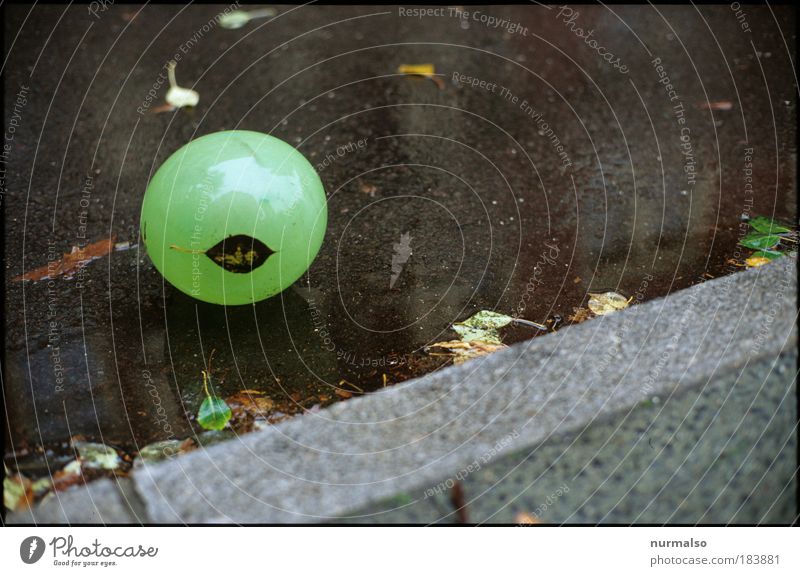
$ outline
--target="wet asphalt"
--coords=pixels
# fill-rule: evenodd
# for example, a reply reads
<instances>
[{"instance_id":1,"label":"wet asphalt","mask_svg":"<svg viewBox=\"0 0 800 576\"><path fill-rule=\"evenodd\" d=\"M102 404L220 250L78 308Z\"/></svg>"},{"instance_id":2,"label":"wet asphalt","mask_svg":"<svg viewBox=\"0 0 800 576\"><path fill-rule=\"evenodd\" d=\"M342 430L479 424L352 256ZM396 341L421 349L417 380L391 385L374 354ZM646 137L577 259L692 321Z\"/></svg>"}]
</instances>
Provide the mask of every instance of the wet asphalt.
<instances>
[{"instance_id":1,"label":"wet asphalt","mask_svg":"<svg viewBox=\"0 0 800 576\"><path fill-rule=\"evenodd\" d=\"M213 20L225 6L111 5L95 17L83 6L12 6L5 7L6 188L4 192L6 279L4 388L9 419L5 460L34 473L55 467L71 436L84 436L131 452L154 440L189 437L202 394L200 372L213 349L216 391L223 396L256 389L274 400L276 417L323 406L361 390L367 392L438 369L448 361L423 353L425 345L454 338L449 325L488 308L559 328L591 292L610 290L647 300L729 272L751 252L736 247L743 213L794 220L796 179L794 17L788 7L747 8L743 19L728 7L576 7L578 17L553 7L466 7L460 15L446 8L422 18L389 6L278 7L279 16L227 31ZM170 154L195 136L237 128L269 133L297 147L317 168L328 195L329 226L322 249L305 277L277 297L249 306L223 308L193 300L164 282L138 243L139 209L150 175ZM133 246L90 263L72 279L16 282L16 277L79 245L110 237ZM164 66L178 53L177 81L201 93L197 108L154 114L167 91ZM398 65L433 63L439 80L397 74ZM509 343L540 334L517 327L503 334ZM391 264L399 249L405 254L399 273Z\"/></svg>"}]
</instances>

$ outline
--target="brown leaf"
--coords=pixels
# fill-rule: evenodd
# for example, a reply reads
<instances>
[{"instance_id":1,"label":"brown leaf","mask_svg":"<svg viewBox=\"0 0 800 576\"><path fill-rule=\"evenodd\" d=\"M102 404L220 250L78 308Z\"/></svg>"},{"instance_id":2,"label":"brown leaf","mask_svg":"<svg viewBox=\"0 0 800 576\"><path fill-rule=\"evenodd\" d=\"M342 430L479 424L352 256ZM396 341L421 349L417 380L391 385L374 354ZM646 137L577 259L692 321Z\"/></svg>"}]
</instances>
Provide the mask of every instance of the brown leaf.
<instances>
[{"instance_id":1,"label":"brown leaf","mask_svg":"<svg viewBox=\"0 0 800 576\"><path fill-rule=\"evenodd\" d=\"M75 246L59 260L26 273L13 279L13 281L27 280L36 281L55 278L61 276L69 279L89 262L106 255L113 250L115 243L115 237L113 237L90 244L83 248Z\"/></svg>"},{"instance_id":2,"label":"brown leaf","mask_svg":"<svg viewBox=\"0 0 800 576\"><path fill-rule=\"evenodd\" d=\"M436 348L448 351L446 352L437 352L429 353L433 355L441 355L452 356L455 364L460 364L471 359L487 355L500 350L507 348L505 344L498 344L475 340L467 342L460 340L439 342L426 347L430 350Z\"/></svg>"},{"instance_id":3,"label":"brown leaf","mask_svg":"<svg viewBox=\"0 0 800 576\"><path fill-rule=\"evenodd\" d=\"M253 398L252 391L244 390L225 399L235 418L240 418L248 416L257 417L265 417L275 409L275 404L271 398L263 396L263 392L254 392L258 395Z\"/></svg>"},{"instance_id":4,"label":"brown leaf","mask_svg":"<svg viewBox=\"0 0 800 576\"><path fill-rule=\"evenodd\" d=\"M60 491L76 485L83 484L85 481L80 461L78 460L74 460L53 475L53 487L55 491Z\"/></svg>"},{"instance_id":5,"label":"brown leaf","mask_svg":"<svg viewBox=\"0 0 800 576\"><path fill-rule=\"evenodd\" d=\"M724 100L720 101L709 102L707 101L698 103L697 106L698 109L704 109L713 110L728 111L733 108L733 103L728 100Z\"/></svg>"},{"instance_id":6,"label":"brown leaf","mask_svg":"<svg viewBox=\"0 0 800 576\"><path fill-rule=\"evenodd\" d=\"M360 186L360 191L365 194L367 194L372 197L374 197L376 190L377 192L377 187L371 184L367 183L362 183Z\"/></svg>"},{"instance_id":7,"label":"brown leaf","mask_svg":"<svg viewBox=\"0 0 800 576\"><path fill-rule=\"evenodd\" d=\"M592 317L592 314L590 310L586 308L574 308L574 313L568 317L568 320L574 323L580 323Z\"/></svg>"}]
</instances>

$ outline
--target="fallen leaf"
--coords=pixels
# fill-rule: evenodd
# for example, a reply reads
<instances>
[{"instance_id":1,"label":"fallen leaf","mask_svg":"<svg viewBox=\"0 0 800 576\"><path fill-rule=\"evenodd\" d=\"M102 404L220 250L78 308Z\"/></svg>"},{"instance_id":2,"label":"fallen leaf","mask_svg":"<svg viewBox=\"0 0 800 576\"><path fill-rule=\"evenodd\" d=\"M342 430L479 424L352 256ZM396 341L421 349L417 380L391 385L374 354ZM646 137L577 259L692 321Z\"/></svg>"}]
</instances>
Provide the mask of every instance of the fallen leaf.
<instances>
[{"instance_id":1,"label":"fallen leaf","mask_svg":"<svg viewBox=\"0 0 800 576\"><path fill-rule=\"evenodd\" d=\"M198 92L194 90L181 87L177 85L175 69L177 65L175 61L171 61L167 64L167 68L170 87L166 95L166 102L170 105L177 108L186 107L192 107L197 105L200 97Z\"/></svg>"},{"instance_id":2,"label":"fallen leaf","mask_svg":"<svg viewBox=\"0 0 800 576\"><path fill-rule=\"evenodd\" d=\"M458 334L461 340L465 342L479 341L496 345L502 344L497 330L511 323L514 319L509 316L491 311L483 310L475 314L463 322L454 323L452 327Z\"/></svg>"},{"instance_id":3,"label":"fallen leaf","mask_svg":"<svg viewBox=\"0 0 800 576\"><path fill-rule=\"evenodd\" d=\"M171 112L177 109L176 107L170 104L166 103L153 107L150 111L151 113L156 114L168 112Z\"/></svg>"},{"instance_id":4,"label":"fallen leaf","mask_svg":"<svg viewBox=\"0 0 800 576\"><path fill-rule=\"evenodd\" d=\"M475 340L467 342L460 340L454 340L435 343L427 347L426 350L435 349L442 349L448 351L444 353L440 352L433 353L433 355L443 355L452 357L455 364L460 364L471 359L487 355L500 350L507 348L507 346L501 343L488 342Z\"/></svg>"},{"instance_id":5,"label":"fallen leaf","mask_svg":"<svg viewBox=\"0 0 800 576\"><path fill-rule=\"evenodd\" d=\"M515 517L515 523L521 525L535 525L541 523L538 517L532 513L522 512L518 512Z\"/></svg>"},{"instance_id":6,"label":"fallen leaf","mask_svg":"<svg viewBox=\"0 0 800 576\"><path fill-rule=\"evenodd\" d=\"M759 250L768 249L774 247L780 242L781 238L780 236L773 234L768 234L756 231L749 233L740 240L739 244L748 248Z\"/></svg>"},{"instance_id":7,"label":"fallen leaf","mask_svg":"<svg viewBox=\"0 0 800 576\"><path fill-rule=\"evenodd\" d=\"M139 451L136 459L133 464L138 465L145 462L154 462L170 458L178 454L184 453L194 447L194 443L190 438L188 441L174 439L155 442L142 447Z\"/></svg>"},{"instance_id":8,"label":"fallen leaf","mask_svg":"<svg viewBox=\"0 0 800 576\"><path fill-rule=\"evenodd\" d=\"M222 398L212 395L208 395L203 401L198 412L197 421L205 430L219 430L223 429L230 419L232 415L231 409Z\"/></svg>"},{"instance_id":9,"label":"fallen leaf","mask_svg":"<svg viewBox=\"0 0 800 576\"><path fill-rule=\"evenodd\" d=\"M745 260L747 267L759 267L763 265L767 264L772 261L769 258L752 256Z\"/></svg>"},{"instance_id":10,"label":"fallen leaf","mask_svg":"<svg viewBox=\"0 0 800 576\"><path fill-rule=\"evenodd\" d=\"M219 15L219 22L222 27L228 29L237 29L242 27L254 19L273 16L277 13L275 9L268 8L250 11L236 10L223 14Z\"/></svg>"},{"instance_id":11,"label":"fallen leaf","mask_svg":"<svg viewBox=\"0 0 800 576\"><path fill-rule=\"evenodd\" d=\"M360 187L360 191L363 193L367 194L372 197L374 197L376 190L377 192L377 187L371 184L366 183L362 183Z\"/></svg>"},{"instance_id":12,"label":"fallen leaf","mask_svg":"<svg viewBox=\"0 0 800 576\"><path fill-rule=\"evenodd\" d=\"M81 248L74 246L70 252L63 255L61 259L16 277L12 281L28 280L35 281L46 279L51 279L62 276L69 279L89 262L104 256L111 252L115 244L115 236L110 238L98 241Z\"/></svg>"},{"instance_id":13,"label":"fallen leaf","mask_svg":"<svg viewBox=\"0 0 800 576\"><path fill-rule=\"evenodd\" d=\"M240 418L244 415L249 415L255 417L265 417L275 409L275 403L271 398L264 396L264 392L244 390L236 394L227 398L226 402L230 407L236 417ZM254 398L252 394L256 394Z\"/></svg>"},{"instance_id":14,"label":"fallen leaf","mask_svg":"<svg viewBox=\"0 0 800 576\"><path fill-rule=\"evenodd\" d=\"M405 74L414 75L429 76L435 74L435 65L428 63L426 64L401 64L398 68L398 73Z\"/></svg>"},{"instance_id":15,"label":"fallen leaf","mask_svg":"<svg viewBox=\"0 0 800 576\"><path fill-rule=\"evenodd\" d=\"M73 448L78 452L78 460L81 466L88 469L92 469L113 470L118 468L122 462L116 450L110 446L100 443L78 441L72 443Z\"/></svg>"},{"instance_id":16,"label":"fallen leaf","mask_svg":"<svg viewBox=\"0 0 800 576\"><path fill-rule=\"evenodd\" d=\"M630 301L620 294L613 292L607 292L600 294L589 294L590 298L588 304L589 309L596 315L605 315L626 308Z\"/></svg>"},{"instance_id":17,"label":"fallen leaf","mask_svg":"<svg viewBox=\"0 0 800 576\"><path fill-rule=\"evenodd\" d=\"M349 392L338 388L334 390L334 393L342 398L346 399L352 397L352 393Z\"/></svg>"},{"instance_id":18,"label":"fallen leaf","mask_svg":"<svg viewBox=\"0 0 800 576\"><path fill-rule=\"evenodd\" d=\"M33 500L32 485L30 480L19 474L12 474L6 466L3 484L3 496L5 508L11 511L17 510L25 506L30 506Z\"/></svg>"},{"instance_id":19,"label":"fallen leaf","mask_svg":"<svg viewBox=\"0 0 800 576\"><path fill-rule=\"evenodd\" d=\"M750 227L759 232L770 235L779 234L790 233L791 229L779 224L772 219L762 216L758 216L748 221Z\"/></svg>"},{"instance_id":20,"label":"fallen leaf","mask_svg":"<svg viewBox=\"0 0 800 576\"><path fill-rule=\"evenodd\" d=\"M592 317L591 311L587 308L574 308L574 313L568 317L568 320L574 323L580 323Z\"/></svg>"},{"instance_id":21,"label":"fallen leaf","mask_svg":"<svg viewBox=\"0 0 800 576\"><path fill-rule=\"evenodd\" d=\"M728 100L723 100L721 101L717 101L711 102L707 101L698 103L696 108L702 109L728 111L733 108L733 103Z\"/></svg>"},{"instance_id":22,"label":"fallen leaf","mask_svg":"<svg viewBox=\"0 0 800 576\"><path fill-rule=\"evenodd\" d=\"M54 490L59 491L64 490L75 485L84 483L84 478L80 460L73 460L63 468L55 473L53 476L53 484Z\"/></svg>"},{"instance_id":23,"label":"fallen leaf","mask_svg":"<svg viewBox=\"0 0 800 576\"><path fill-rule=\"evenodd\" d=\"M432 64L426 63L428 64L402 64L397 68L398 73L403 74L423 77L432 80L440 90L444 89L445 85L442 79L435 75L435 66Z\"/></svg>"}]
</instances>

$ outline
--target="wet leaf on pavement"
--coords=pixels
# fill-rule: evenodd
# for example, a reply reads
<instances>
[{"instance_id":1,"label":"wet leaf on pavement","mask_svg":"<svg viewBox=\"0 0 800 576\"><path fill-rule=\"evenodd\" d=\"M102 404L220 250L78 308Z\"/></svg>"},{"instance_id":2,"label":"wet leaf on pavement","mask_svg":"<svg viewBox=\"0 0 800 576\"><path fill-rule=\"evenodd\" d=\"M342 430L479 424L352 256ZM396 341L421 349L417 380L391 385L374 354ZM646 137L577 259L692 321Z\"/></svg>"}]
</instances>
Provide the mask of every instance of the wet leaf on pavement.
<instances>
[{"instance_id":1,"label":"wet leaf on pavement","mask_svg":"<svg viewBox=\"0 0 800 576\"><path fill-rule=\"evenodd\" d=\"M607 292L597 294L589 293L590 298L588 304L589 309L596 315L604 315L618 311L627 308L630 301L620 294L615 292Z\"/></svg>"},{"instance_id":2,"label":"wet leaf on pavement","mask_svg":"<svg viewBox=\"0 0 800 576\"><path fill-rule=\"evenodd\" d=\"M3 484L3 495L5 508L11 511L17 510L25 506L29 506L33 499L32 488L31 481L23 476L18 474L12 474L6 466Z\"/></svg>"},{"instance_id":3,"label":"wet leaf on pavement","mask_svg":"<svg viewBox=\"0 0 800 576\"><path fill-rule=\"evenodd\" d=\"M134 465L146 462L154 462L170 458L174 456L191 450L194 446L194 442L190 439L182 440L173 439L169 440L159 441L146 445L139 450L138 457L134 461Z\"/></svg>"},{"instance_id":4,"label":"wet leaf on pavement","mask_svg":"<svg viewBox=\"0 0 800 576\"><path fill-rule=\"evenodd\" d=\"M432 80L440 90L444 88L444 82L442 79L435 75L435 65L428 63L424 64L401 64L396 71L400 74L404 74L414 76L420 76Z\"/></svg>"},{"instance_id":5,"label":"wet leaf on pavement","mask_svg":"<svg viewBox=\"0 0 800 576\"><path fill-rule=\"evenodd\" d=\"M275 9L269 8L249 11L240 10L236 10L223 14L219 15L219 22L222 27L228 29L238 29L244 26L253 19L273 16L277 13Z\"/></svg>"},{"instance_id":6,"label":"wet leaf on pavement","mask_svg":"<svg viewBox=\"0 0 800 576\"><path fill-rule=\"evenodd\" d=\"M110 238L98 241L81 248L74 246L70 252L65 254L58 260L14 278L14 281L26 280L37 281L45 279L51 279L62 276L69 279L89 262L106 255L115 247L115 236Z\"/></svg>"},{"instance_id":7,"label":"wet leaf on pavement","mask_svg":"<svg viewBox=\"0 0 800 576\"><path fill-rule=\"evenodd\" d=\"M502 344L498 333L498 329L508 325L513 321L513 317L487 310L482 310L464 321L453 324L452 328L456 331L463 342L468 342L479 341L485 343L497 345Z\"/></svg>"},{"instance_id":8,"label":"wet leaf on pavement","mask_svg":"<svg viewBox=\"0 0 800 576\"><path fill-rule=\"evenodd\" d=\"M432 344L426 348L429 354L451 356L455 364L460 364L471 359L487 355L500 350L507 348L507 346L501 343L488 342L475 340L467 342L460 340L451 340Z\"/></svg>"},{"instance_id":9,"label":"wet leaf on pavement","mask_svg":"<svg viewBox=\"0 0 800 576\"><path fill-rule=\"evenodd\" d=\"M779 224L772 219L763 216L759 216L749 220L749 226L755 230L770 235L788 233L792 230Z\"/></svg>"},{"instance_id":10,"label":"wet leaf on pavement","mask_svg":"<svg viewBox=\"0 0 800 576\"><path fill-rule=\"evenodd\" d=\"M739 244L748 248L759 250L768 249L777 245L781 240L780 236L773 234L768 234L760 232L750 232L739 241Z\"/></svg>"},{"instance_id":11,"label":"wet leaf on pavement","mask_svg":"<svg viewBox=\"0 0 800 576\"><path fill-rule=\"evenodd\" d=\"M72 443L73 448L77 451L80 463L84 468L91 469L113 470L118 468L122 462L121 458L115 449L102 443L76 441Z\"/></svg>"},{"instance_id":12,"label":"wet leaf on pavement","mask_svg":"<svg viewBox=\"0 0 800 576\"><path fill-rule=\"evenodd\" d=\"M221 397L210 395L205 398L200 407L197 418L198 423L205 429L210 430L222 430L233 415L231 409Z\"/></svg>"}]
</instances>

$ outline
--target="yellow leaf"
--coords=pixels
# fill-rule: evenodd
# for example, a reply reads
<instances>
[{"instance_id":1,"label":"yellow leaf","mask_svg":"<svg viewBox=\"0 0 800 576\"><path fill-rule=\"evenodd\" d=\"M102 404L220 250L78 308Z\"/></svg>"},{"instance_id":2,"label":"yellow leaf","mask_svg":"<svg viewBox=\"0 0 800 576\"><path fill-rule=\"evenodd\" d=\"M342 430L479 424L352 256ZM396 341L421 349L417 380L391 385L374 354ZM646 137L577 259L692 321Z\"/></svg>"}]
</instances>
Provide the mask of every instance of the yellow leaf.
<instances>
[{"instance_id":1,"label":"yellow leaf","mask_svg":"<svg viewBox=\"0 0 800 576\"><path fill-rule=\"evenodd\" d=\"M398 73L414 75L429 76L435 74L435 68L433 64L403 64L398 67Z\"/></svg>"},{"instance_id":2,"label":"yellow leaf","mask_svg":"<svg viewBox=\"0 0 800 576\"><path fill-rule=\"evenodd\" d=\"M771 261L769 258L752 256L752 257L746 259L745 262L748 267L758 267L767 264Z\"/></svg>"},{"instance_id":3,"label":"yellow leaf","mask_svg":"<svg viewBox=\"0 0 800 576\"><path fill-rule=\"evenodd\" d=\"M630 301L620 294L613 292L607 292L600 294L589 294L590 298L588 304L590 310L597 315L605 315L626 308Z\"/></svg>"}]
</instances>

